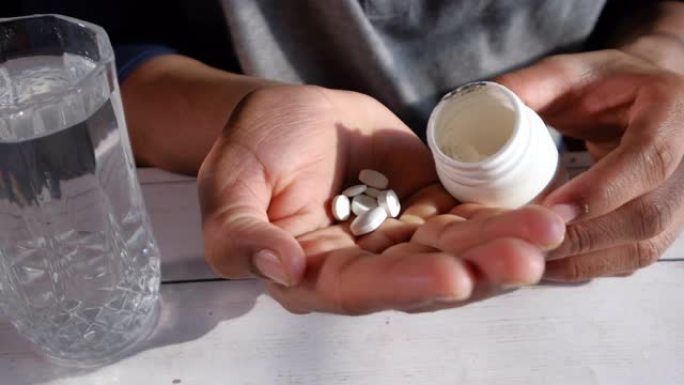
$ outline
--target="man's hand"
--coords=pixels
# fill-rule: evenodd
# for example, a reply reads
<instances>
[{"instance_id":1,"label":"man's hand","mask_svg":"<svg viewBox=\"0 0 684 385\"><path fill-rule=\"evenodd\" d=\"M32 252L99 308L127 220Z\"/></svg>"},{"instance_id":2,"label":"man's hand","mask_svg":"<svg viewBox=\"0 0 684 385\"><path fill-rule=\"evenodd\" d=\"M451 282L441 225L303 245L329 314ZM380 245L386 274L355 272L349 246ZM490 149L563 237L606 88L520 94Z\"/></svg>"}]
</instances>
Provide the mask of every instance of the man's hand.
<instances>
[{"instance_id":1,"label":"man's hand","mask_svg":"<svg viewBox=\"0 0 684 385\"><path fill-rule=\"evenodd\" d=\"M600 276L628 274L655 261L679 234L684 223L684 167L681 162L684 151L684 77L631 54L616 50L606 50L591 53L555 56L520 71L505 75L498 80L518 94L532 108L540 112L545 121L566 135L585 140L588 150L598 162L592 168L550 194L543 202L570 221L564 243L550 256L555 260L547 263L545 275L546 279L564 281L580 281Z\"/></svg>"},{"instance_id":2,"label":"man's hand","mask_svg":"<svg viewBox=\"0 0 684 385\"><path fill-rule=\"evenodd\" d=\"M466 204L449 213L456 203L438 184L431 155L426 147L400 120L374 99L358 93L304 86L268 87L251 93L237 106L223 132L204 161L198 177L203 218L205 253L210 265L222 276L233 278L261 275L269 279L268 288L271 294L288 309L294 312L322 311L357 314L386 309L417 311L456 305L482 293L490 293L501 287L536 283L541 277L544 264L543 251L561 242L565 227L561 218L547 209L532 207L510 212L501 212ZM347 223L335 223L330 214L330 200L344 188L356 183L359 171L365 168L377 169L389 177L390 187L398 193L405 207L400 219L388 219L378 231L359 238L351 236Z\"/></svg>"}]
</instances>

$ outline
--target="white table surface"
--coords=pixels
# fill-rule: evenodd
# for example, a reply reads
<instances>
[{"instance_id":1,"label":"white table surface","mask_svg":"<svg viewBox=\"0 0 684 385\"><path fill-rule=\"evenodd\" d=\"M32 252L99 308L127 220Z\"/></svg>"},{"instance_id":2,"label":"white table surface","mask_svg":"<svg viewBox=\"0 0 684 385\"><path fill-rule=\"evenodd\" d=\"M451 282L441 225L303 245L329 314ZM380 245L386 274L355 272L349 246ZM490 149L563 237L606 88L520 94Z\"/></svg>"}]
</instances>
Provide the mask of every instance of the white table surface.
<instances>
[{"instance_id":1,"label":"white table surface","mask_svg":"<svg viewBox=\"0 0 684 385\"><path fill-rule=\"evenodd\" d=\"M108 366L87 372L51 365L5 322L0 318L0 385L57 384L193 385L198 384L379 384L504 384L509 385L564 384L684 384L684 263L684 237L680 238L659 262L628 278L607 278L576 286L541 286L523 289L459 309L416 315L386 312L356 318L322 314L290 315L265 294L256 280L218 281L202 261L200 224L194 180L154 170L142 169L139 173L163 259L162 315L155 333L129 356Z\"/></svg>"}]
</instances>

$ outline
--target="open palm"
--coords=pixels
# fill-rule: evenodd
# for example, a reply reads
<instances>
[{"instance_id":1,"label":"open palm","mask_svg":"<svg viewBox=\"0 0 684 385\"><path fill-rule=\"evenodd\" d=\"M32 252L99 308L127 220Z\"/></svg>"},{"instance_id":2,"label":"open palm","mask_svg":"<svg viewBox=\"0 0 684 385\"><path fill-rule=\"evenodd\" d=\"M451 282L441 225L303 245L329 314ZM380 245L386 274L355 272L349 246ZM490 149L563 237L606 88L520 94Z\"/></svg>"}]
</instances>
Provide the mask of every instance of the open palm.
<instances>
[{"instance_id":1,"label":"open palm","mask_svg":"<svg viewBox=\"0 0 684 385\"><path fill-rule=\"evenodd\" d=\"M426 147L399 119L374 99L357 93L302 86L272 88L252 93L241 102L201 168L199 178L204 230L205 253L211 266L221 275L234 278L258 274L270 278L269 291L287 308L298 313L315 310L358 314L389 308L408 310L430 308L436 303L450 304L469 298L481 278L499 284L536 281L544 267L541 246L559 242L562 233L553 214L538 208L502 214L472 206L460 215L440 215L448 212L457 204L438 184L431 157ZM377 169L389 177L390 185L407 204L400 220L389 219L379 231L360 238L351 236L346 223L335 223L330 212L329 201L345 187L356 183L359 171L365 168ZM465 234L471 234L457 245L450 241ZM520 215L531 219L522 226L517 223Z\"/></svg>"}]
</instances>

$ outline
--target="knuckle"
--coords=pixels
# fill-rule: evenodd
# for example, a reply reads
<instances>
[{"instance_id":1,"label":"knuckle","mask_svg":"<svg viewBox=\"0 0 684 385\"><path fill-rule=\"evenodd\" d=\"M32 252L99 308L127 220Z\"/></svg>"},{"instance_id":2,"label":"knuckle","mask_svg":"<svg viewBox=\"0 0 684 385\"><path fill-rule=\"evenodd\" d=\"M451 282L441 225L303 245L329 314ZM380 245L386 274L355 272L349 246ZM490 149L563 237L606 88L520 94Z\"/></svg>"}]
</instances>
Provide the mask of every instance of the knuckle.
<instances>
[{"instance_id":1,"label":"knuckle","mask_svg":"<svg viewBox=\"0 0 684 385\"><path fill-rule=\"evenodd\" d=\"M594 247L595 242L591 230L586 226L581 224L567 225L566 234L566 239L565 243L567 244L567 255L576 255L585 253L591 251Z\"/></svg>"},{"instance_id":2,"label":"knuckle","mask_svg":"<svg viewBox=\"0 0 684 385\"><path fill-rule=\"evenodd\" d=\"M667 230L660 234L653 242L658 242L659 247L660 245L661 255L665 251L678 239L680 231L679 230L681 226L676 225L674 226L670 226Z\"/></svg>"},{"instance_id":3,"label":"knuckle","mask_svg":"<svg viewBox=\"0 0 684 385\"><path fill-rule=\"evenodd\" d=\"M662 233L668 228L672 218L672 212L665 202L657 200L644 198L639 198L636 203L636 224L637 232L636 237L639 239L648 239L656 236Z\"/></svg>"},{"instance_id":4,"label":"knuckle","mask_svg":"<svg viewBox=\"0 0 684 385\"><path fill-rule=\"evenodd\" d=\"M584 267L584 265L577 261L573 260L569 263L568 276L568 280L571 282L579 282L586 281L593 277L590 271Z\"/></svg>"},{"instance_id":5,"label":"knuckle","mask_svg":"<svg viewBox=\"0 0 684 385\"><path fill-rule=\"evenodd\" d=\"M650 179L653 184L659 184L668 179L678 165L675 158L671 145L668 143L664 143L663 140L654 138L647 141L646 146L647 150L643 152L641 157L642 163L646 172L645 174L650 176Z\"/></svg>"},{"instance_id":6,"label":"knuckle","mask_svg":"<svg viewBox=\"0 0 684 385\"><path fill-rule=\"evenodd\" d=\"M436 239L435 246L442 250L452 250L457 247L457 243L459 239L459 236L463 230L463 221L453 221L444 225L437 229L436 234Z\"/></svg>"},{"instance_id":7,"label":"knuckle","mask_svg":"<svg viewBox=\"0 0 684 385\"><path fill-rule=\"evenodd\" d=\"M583 282L589 280L593 276L590 270L576 258L571 257L561 262L562 264L562 269L559 269L559 273L557 273L559 279L566 282Z\"/></svg>"},{"instance_id":8,"label":"knuckle","mask_svg":"<svg viewBox=\"0 0 684 385\"><path fill-rule=\"evenodd\" d=\"M650 240L635 243L634 248L634 268L637 269L643 268L652 264L658 260L660 256L661 248L656 242Z\"/></svg>"}]
</instances>

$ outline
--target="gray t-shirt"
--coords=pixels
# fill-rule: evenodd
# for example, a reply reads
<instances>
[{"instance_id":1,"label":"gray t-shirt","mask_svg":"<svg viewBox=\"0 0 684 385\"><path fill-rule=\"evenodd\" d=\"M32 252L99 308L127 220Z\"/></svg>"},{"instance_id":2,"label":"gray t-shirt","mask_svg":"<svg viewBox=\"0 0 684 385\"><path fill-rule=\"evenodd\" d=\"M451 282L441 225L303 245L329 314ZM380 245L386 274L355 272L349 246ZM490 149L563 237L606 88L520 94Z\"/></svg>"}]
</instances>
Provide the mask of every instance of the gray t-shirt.
<instances>
[{"instance_id":1,"label":"gray t-shirt","mask_svg":"<svg viewBox=\"0 0 684 385\"><path fill-rule=\"evenodd\" d=\"M237 56L245 74L294 83L316 84L329 87L355 90L374 96L395 112L418 132L422 133L427 116L441 95L465 82L488 78L524 65L551 53L572 51L581 48L594 27L605 4L603 0L221 0Z\"/></svg>"}]
</instances>

